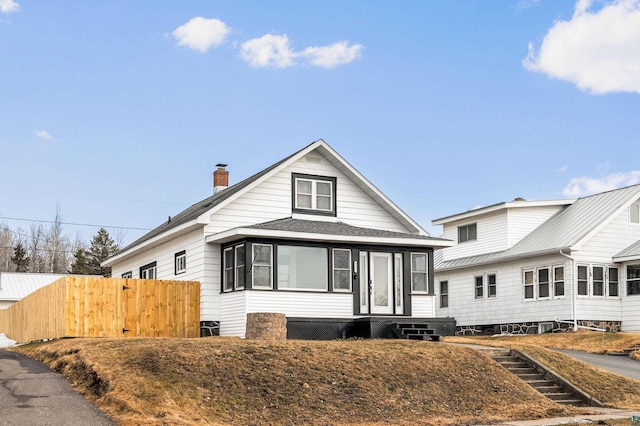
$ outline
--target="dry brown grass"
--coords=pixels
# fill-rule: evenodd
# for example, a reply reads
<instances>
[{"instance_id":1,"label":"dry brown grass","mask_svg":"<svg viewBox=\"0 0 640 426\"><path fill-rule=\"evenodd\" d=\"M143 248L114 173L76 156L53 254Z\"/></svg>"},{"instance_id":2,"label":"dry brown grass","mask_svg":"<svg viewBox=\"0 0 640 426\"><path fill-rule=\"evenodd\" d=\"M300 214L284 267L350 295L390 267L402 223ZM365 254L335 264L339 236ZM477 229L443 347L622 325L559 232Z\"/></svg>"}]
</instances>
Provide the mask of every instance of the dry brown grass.
<instances>
[{"instance_id":1,"label":"dry brown grass","mask_svg":"<svg viewBox=\"0 0 640 426\"><path fill-rule=\"evenodd\" d=\"M524 344L550 348L576 350L593 353L600 353L619 352L627 348L631 347L636 343L640 343L640 333L605 333L584 330L576 332L530 335L498 336L452 336L444 338L446 342L475 343L490 346L507 347L512 344Z\"/></svg>"},{"instance_id":2,"label":"dry brown grass","mask_svg":"<svg viewBox=\"0 0 640 426\"><path fill-rule=\"evenodd\" d=\"M624 409L640 409L640 381L627 378L603 370L564 354L554 351L548 348L568 349L596 353L618 352L640 341L640 333L603 333L588 331L582 331L575 333L566 333L501 337L445 337L446 342L471 343L499 347L518 349L532 356L563 376L570 381L610 407Z\"/></svg>"},{"instance_id":3,"label":"dry brown grass","mask_svg":"<svg viewBox=\"0 0 640 426\"><path fill-rule=\"evenodd\" d=\"M526 419L578 414L579 410L554 404L491 361L486 355L468 348L427 342L376 340L259 342L226 338L196 339L68 339L24 346L14 349L45 362L68 377L72 384L119 424L298 425L438 425L483 424L505 420Z\"/></svg>"}]
</instances>

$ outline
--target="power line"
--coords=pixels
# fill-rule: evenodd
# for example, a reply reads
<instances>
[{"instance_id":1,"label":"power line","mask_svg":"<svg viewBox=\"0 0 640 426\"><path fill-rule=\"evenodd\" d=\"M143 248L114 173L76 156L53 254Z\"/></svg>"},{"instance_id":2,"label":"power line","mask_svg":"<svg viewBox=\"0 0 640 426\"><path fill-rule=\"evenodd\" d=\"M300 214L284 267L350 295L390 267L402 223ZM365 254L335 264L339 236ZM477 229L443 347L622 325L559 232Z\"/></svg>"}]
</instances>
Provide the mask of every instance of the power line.
<instances>
[{"instance_id":1,"label":"power line","mask_svg":"<svg viewBox=\"0 0 640 426\"><path fill-rule=\"evenodd\" d=\"M152 230L149 228L129 227L119 226L99 225L78 223L66 222L61 222L41 220L8 217L4 216L0 216L0 219L12 220L30 222L41 223L56 224L56 223L65 225L78 226L92 227L99 228L110 228L115 229L134 230L148 231Z\"/></svg>"}]
</instances>

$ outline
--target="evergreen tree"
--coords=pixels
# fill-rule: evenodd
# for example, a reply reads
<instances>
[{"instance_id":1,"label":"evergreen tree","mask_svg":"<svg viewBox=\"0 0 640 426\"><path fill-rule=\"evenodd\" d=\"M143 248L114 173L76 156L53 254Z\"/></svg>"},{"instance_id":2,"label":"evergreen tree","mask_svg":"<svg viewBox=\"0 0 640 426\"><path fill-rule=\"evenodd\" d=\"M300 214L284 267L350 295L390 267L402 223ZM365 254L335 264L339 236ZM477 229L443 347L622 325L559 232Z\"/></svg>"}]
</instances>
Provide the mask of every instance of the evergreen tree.
<instances>
[{"instance_id":1,"label":"evergreen tree","mask_svg":"<svg viewBox=\"0 0 640 426\"><path fill-rule=\"evenodd\" d=\"M101 263L116 253L119 249L116 243L110 236L107 230L101 228L91 241L90 254L90 258L97 274L107 277L111 276L111 267L100 267Z\"/></svg>"},{"instance_id":2,"label":"evergreen tree","mask_svg":"<svg viewBox=\"0 0 640 426\"><path fill-rule=\"evenodd\" d=\"M74 260L71 266L71 274L89 275L97 274L96 273L90 264L89 253L83 248L78 248L74 254Z\"/></svg>"},{"instance_id":3,"label":"evergreen tree","mask_svg":"<svg viewBox=\"0 0 640 426\"><path fill-rule=\"evenodd\" d=\"M18 242L14 248L14 253L10 260L13 262L16 268L16 272L27 272L29 269L29 264L30 260L26 254L26 250L20 241Z\"/></svg>"},{"instance_id":4,"label":"evergreen tree","mask_svg":"<svg viewBox=\"0 0 640 426\"><path fill-rule=\"evenodd\" d=\"M101 228L93 238L89 250L79 248L74 254L74 261L71 268L71 272L75 274L96 275L101 275L107 277L111 275L111 267L102 267L101 263L113 255L118 251L118 246L105 229Z\"/></svg>"}]
</instances>

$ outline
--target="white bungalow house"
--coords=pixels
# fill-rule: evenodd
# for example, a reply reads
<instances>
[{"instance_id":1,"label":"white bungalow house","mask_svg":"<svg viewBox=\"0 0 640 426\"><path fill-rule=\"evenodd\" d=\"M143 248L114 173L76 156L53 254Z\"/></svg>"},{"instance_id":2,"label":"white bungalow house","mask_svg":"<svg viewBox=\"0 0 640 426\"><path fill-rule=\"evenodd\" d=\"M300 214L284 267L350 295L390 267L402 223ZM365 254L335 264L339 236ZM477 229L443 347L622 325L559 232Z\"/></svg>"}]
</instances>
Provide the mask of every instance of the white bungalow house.
<instances>
[{"instance_id":1,"label":"white bungalow house","mask_svg":"<svg viewBox=\"0 0 640 426\"><path fill-rule=\"evenodd\" d=\"M573 200L529 201L521 199L480 208L434 220L433 225L443 225L445 238L457 241L457 245L436 251L435 278L438 297L436 315L456 317L458 334L481 333L538 333L560 328L595 327L615 331L640 331L640 184Z\"/></svg>"},{"instance_id":2,"label":"white bungalow house","mask_svg":"<svg viewBox=\"0 0 640 426\"><path fill-rule=\"evenodd\" d=\"M113 276L197 281L201 282L201 325L218 327L221 335L245 336L246 314L257 312L284 313L287 317L288 336L294 338L379 337L389 335L393 322L427 321L441 334L452 334L455 326L451 320L434 320L433 249L453 245L451 241L432 237L321 139L233 186L228 186L228 172L222 163L214 173L214 194L174 216L103 263L111 267Z\"/></svg>"}]
</instances>

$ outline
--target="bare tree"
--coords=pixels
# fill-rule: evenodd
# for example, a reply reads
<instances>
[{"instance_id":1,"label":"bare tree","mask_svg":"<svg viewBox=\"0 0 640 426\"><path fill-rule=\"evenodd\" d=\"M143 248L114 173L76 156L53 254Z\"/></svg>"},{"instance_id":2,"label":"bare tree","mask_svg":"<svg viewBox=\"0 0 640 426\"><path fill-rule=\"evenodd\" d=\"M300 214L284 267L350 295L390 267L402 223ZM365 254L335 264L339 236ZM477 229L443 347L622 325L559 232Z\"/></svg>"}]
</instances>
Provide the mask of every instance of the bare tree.
<instances>
[{"instance_id":1,"label":"bare tree","mask_svg":"<svg viewBox=\"0 0 640 426\"><path fill-rule=\"evenodd\" d=\"M13 264L11 260L13 250L13 246L14 242L12 233L10 229L5 223L0 225L0 272L9 272L13 271Z\"/></svg>"}]
</instances>

